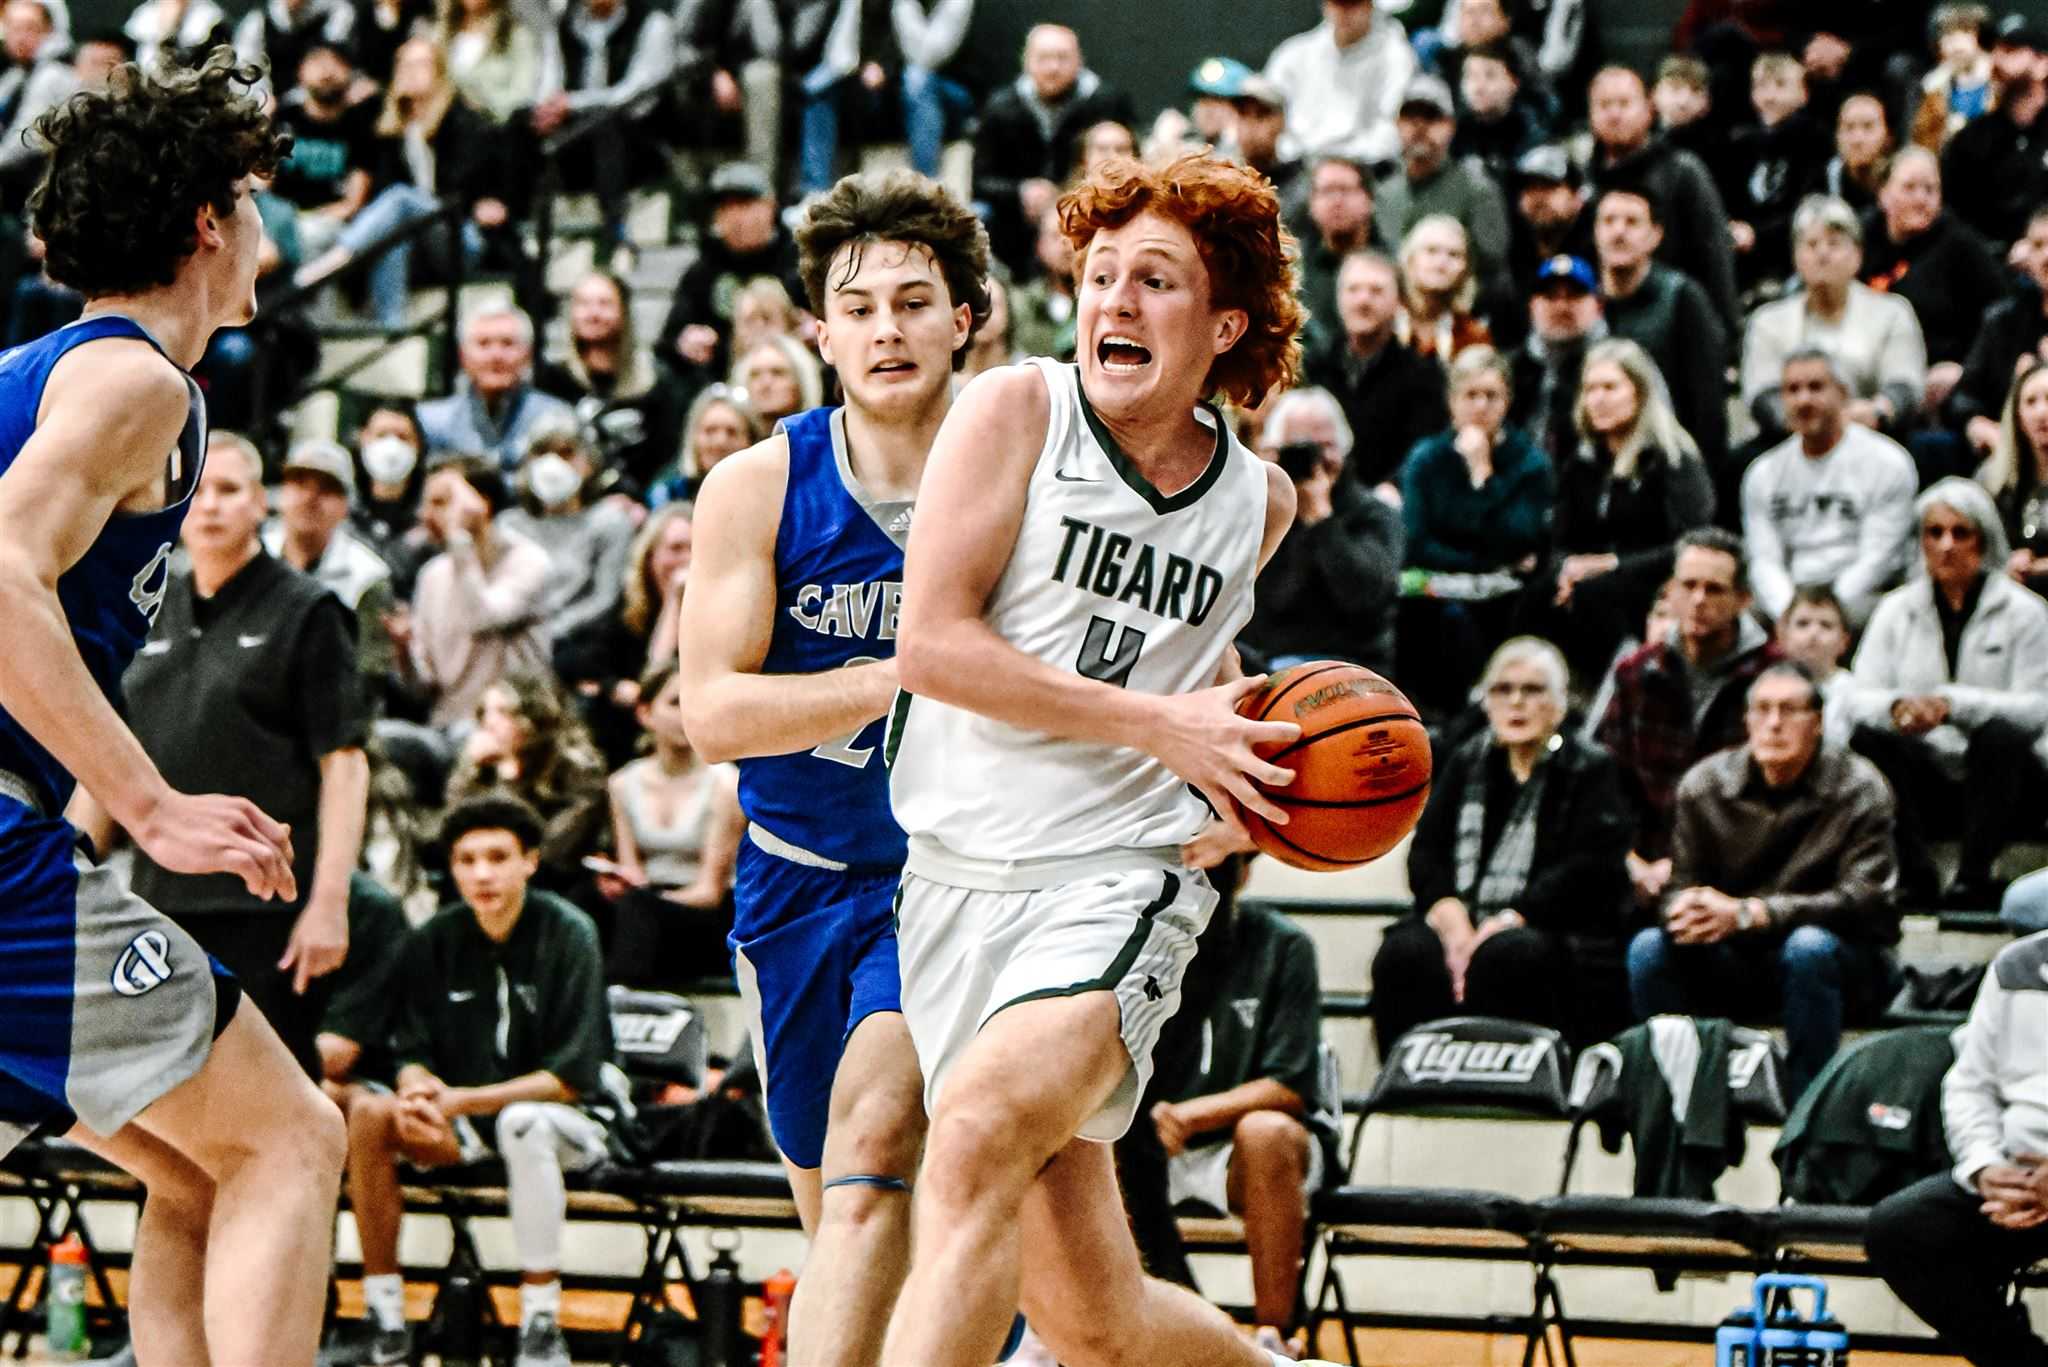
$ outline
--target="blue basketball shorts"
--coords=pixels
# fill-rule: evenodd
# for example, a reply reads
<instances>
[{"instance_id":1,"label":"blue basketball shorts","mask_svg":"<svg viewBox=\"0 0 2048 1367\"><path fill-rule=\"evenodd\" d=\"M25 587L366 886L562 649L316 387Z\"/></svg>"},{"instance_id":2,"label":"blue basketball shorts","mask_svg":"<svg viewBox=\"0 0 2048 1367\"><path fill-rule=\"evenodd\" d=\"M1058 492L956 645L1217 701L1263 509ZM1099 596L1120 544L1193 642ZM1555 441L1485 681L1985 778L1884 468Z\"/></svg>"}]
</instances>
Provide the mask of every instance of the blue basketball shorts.
<instances>
[{"instance_id":1,"label":"blue basketball shorts","mask_svg":"<svg viewBox=\"0 0 2048 1367\"><path fill-rule=\"evenodd\" d=\"M79 1120L98 1135L112 1136L151 1104L197 1072L240 1002L240 989L231 976L184 931L129 891L117 875L89 859L76 829L12 796L0 795L0 1023L0 1155L36 1131L62 1133Z\"/></svg>"},{"instance_id":2,"label":"blue basketball shorts","mask_svg":"<svg viewBox=\"0 0 2048 1367\"><path fill-rule=\"evenodd\" d=\"M735 879L735 928L731 938L738 986L749 1017L771 1133L780 1151L796 1167L821 1167L833 1083L849 1036L868 1015L902 1011L893 906L899 879L898 873L822 868L767 853L750 838L741 840Z\"/></svg>"}]
</instances>

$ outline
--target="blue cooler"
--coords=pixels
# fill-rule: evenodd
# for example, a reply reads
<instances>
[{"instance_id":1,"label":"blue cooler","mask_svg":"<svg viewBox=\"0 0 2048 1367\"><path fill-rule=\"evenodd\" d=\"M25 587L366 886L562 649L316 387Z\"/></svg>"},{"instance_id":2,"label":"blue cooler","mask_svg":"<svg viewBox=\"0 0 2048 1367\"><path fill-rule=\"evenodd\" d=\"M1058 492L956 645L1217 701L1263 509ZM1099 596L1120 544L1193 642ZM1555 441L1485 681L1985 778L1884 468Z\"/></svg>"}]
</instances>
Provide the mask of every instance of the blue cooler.
<instances>
[{"instance_id":1,"label":"blue cooler","mask_svg":"<svg viewBox=\"0 0 2048 1367\"><path fill-rule=\"evenodd\" d=\"M1826 1316L1826 1283L1818 1278L1773 1273L1757 1276L1750 1306L1732 1313L1716 1333L1716 1367L1847 1367L1850 1340L1842 1325ZM1790 1294L1797 1289L1811 1290L1814 1300L1811 1314L1802 1316ZM1775 1291L1784 1293L1782 1303L1774 1312L1769 1305Z\"/></svg>"}]
</instances>

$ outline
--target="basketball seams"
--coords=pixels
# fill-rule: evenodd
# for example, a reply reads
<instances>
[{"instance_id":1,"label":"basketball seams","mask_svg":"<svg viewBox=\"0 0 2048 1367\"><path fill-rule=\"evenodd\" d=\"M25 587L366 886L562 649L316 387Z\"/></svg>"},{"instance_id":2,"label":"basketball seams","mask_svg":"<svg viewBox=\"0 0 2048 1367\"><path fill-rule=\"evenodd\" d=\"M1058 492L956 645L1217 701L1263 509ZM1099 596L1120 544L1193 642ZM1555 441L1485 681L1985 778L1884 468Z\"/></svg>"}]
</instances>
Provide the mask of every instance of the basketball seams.
<instances>
[{"instance_id":1,"label":"basketball seams","mask_svg":"<svg viewBox=\"0 0 2048 1367\"><path fill-rule=\"evenodd\" d=\"M1354 867L1365 864L1384 856L1384 852L1364 858L1349 860L1332 858L1309 849L1290 839L1283 833L1283 829L1260 817L1260 824L1271 837L1295 852L1322 865L1344 868Z\"/></svg>"},{"instance_id":2,"label":"basketball seams","mask_svg":"<svg viewBox=\"0 0 2048 1367\"><path fill-rule=\"evenodd\" d=\"M1290 797L1281 790L1272 791L1267 794L1276 804L1284 807L1295 806L1326 810L1366 808L1378 807L1414 798L1427 792L1433 780L1427 778L1407 791L1382 797L1339 800L1330 800Z\"/></svg>"},{"instance_id":3,"label":"basketball seams","mask_svg":"<svg viewBox=\"0 0 2048 1367\"><path fill-rule=\"evenodd\" d=\"M1384 713L1343 723L1313 734L1305 734L1282 750L1261 758L1275 763L1305 746L1364 727L1394 721L1408 721L1421 728L1422 722L1412 711L1404 712Z\"/></svg>"}]
</instances>

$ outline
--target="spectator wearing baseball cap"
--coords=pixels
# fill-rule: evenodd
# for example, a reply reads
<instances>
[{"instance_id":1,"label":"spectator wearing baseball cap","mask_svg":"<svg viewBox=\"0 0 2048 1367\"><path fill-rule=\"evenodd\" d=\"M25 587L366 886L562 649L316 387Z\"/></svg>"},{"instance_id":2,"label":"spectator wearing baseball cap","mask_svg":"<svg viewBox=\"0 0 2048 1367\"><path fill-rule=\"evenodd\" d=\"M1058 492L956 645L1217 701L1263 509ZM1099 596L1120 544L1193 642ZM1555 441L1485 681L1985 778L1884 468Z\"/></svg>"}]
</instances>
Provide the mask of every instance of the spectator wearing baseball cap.
<instances>
[{"instance_id":1,"label":"spectator wearing baseball cap","mask_svg":"<svg viewBox=\"0 0 2048 1367\"><path fill-rule=\"evenodd\" d=\"M1244 164L1265 175L1282 198L1283 206L1291 212L1298 207L1296 201L1305 198L1304 164L1298 156L1290 155L1286 127L1288 101L1284 91L1263 76L1250 72L1239 84L1234 102L1237 151Z\"/></svg>"},{"instance_id":2,"label":"spectator wearing baseball cap","mask_svg":"<svg viewBox=\"0 0 2048 1367\"><path fill-rule=\"evenodd\" d=\"M1188 86L1192 101L1190 116L1195 136L1211 146L1225 146L1233 140L1237 118L1237 104L1245 79L1254 73L1244 62L1228 57L1210 57L1198 64L1190 74Z\"/></svg>"},{"instance_id":3,"label":"spectator wearing baseball cap","mask_svg":"<svg viewBox=\"0 0 2048 1367\"><path fill-rule=\"evenodd\" d=\"M261 535L264 551L328 587L357 616L358 662L365 679L381 679L393 662L391 640L381 624L393 601L393 571L386 561L348 526L355 498L355 462L349 452L337 443L317 439L297 443L286 457L277 496L278 514L266 524Z\"/></svg>"},{"instance_id":4,"label":"spectator wearing baseball cap","mask_svg":"<svg viewBox=\"0 0 2048 1367\"><path fill-rule=\"evenodd\" d=\"M1455 105L1449 87L1437 76L1418 75L1409 82L1399 105L1396 123L1401 146L1400 168L1380 180L1375 192L1378 216L1388 237L1399 239L1424 218L1440 214L1457 220L1466 230L1472 254L1472 267L1477 278L1490 285L1505 268L1508 244L1507 210L1500 191L1478 163L1452 158L1452 145L1457 129Z\"/></svg>"},{"instance_id":5,"label":"spectator wearing baseball cap","mask_svg":"<svg viewBox=\"0 0 2048 1367\"><path fill-rule=\"evenodd\" d=\"M699 256L683 274L653 349L657 358L674 369L691 395L711 380L727 373L734 303L746 282L765 275L781 282L793 301L805 298L795 241L780 219L775 192L765 172L750 163L736 160L717 167L709 181L710 213Z\"/></svg>"},{"instance_id":6,"label":"spectator wearing baseball cap","mask_svg":"<svg viewBox=\"0 0 2048 1367\"><path fill-rule=\"evenodd\" d=\"M1508 273L1517 292L1529 290L1542 263L1559 254L1593 260L1593 217L1580 174L1563 145L1542 144L1523 153L1503 182L1511 207Z\"/></svg>"},{"instance_id":7,"label":"spectator wearing baseball cap","mask_svg":"<svg viewBox=\"0 0 2048 1367\"><path fill-rule=\"evenodd\" d=\"M1583 258L1559 254L1541 264L1527 302L1530 332L1515 357L1510 421L1521 427L1549 457L1559 467L1578 445L1574 412L1586 349L1607 335L1595 272Z\"/></svg>"},{"instance_id":8,"label":"spectator wearing baseball cap","mask_svg":"<svg viewBox=\"0 0 2048 1367\"><path fill-rule=\"evenodd\" d=\"M2022 15L2012 14L2000 22L1995 31L1991 56L1995 98L1992 112L1971 122L1953 137L1944 155L1942 169L1950 207L1961 219L1998 246L2009 244L2024 236L2031 211L2048 198L2048 168L2043 165L2038 144L2048 128L2048 35Z\"/></svg>"}]
</instances>

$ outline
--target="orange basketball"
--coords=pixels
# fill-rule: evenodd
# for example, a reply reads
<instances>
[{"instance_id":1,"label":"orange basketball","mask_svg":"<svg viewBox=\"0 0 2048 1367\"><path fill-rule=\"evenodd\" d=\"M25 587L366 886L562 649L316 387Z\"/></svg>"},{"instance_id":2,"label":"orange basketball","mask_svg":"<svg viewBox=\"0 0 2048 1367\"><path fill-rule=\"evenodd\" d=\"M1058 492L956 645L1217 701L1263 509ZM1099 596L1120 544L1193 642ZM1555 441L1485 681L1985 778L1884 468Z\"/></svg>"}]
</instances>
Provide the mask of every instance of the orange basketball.
<instances>
[{"instance_id":1,"label":"orange basketball","mask_svg":"<svg viewBox=\"0 0 2048 1367\"><path fill-rule=\"evenodd\" d=\"M1386 853L1415 827L1428 797L1432 771L1430 739L1412 704L1394 685L1369 669L1339 661L1305 663L1281 672L1241 701L1237 710L1249 719L1296 722L1303 732L1293 743L1259 745L1260 757L1295 773L1286 788L1259 788L1291 817L1282 828L1241 807L1238 814L1259 850L1287 864L1310 870L1334 871L1366 864Z\"/></svg>"}]
</instances>

